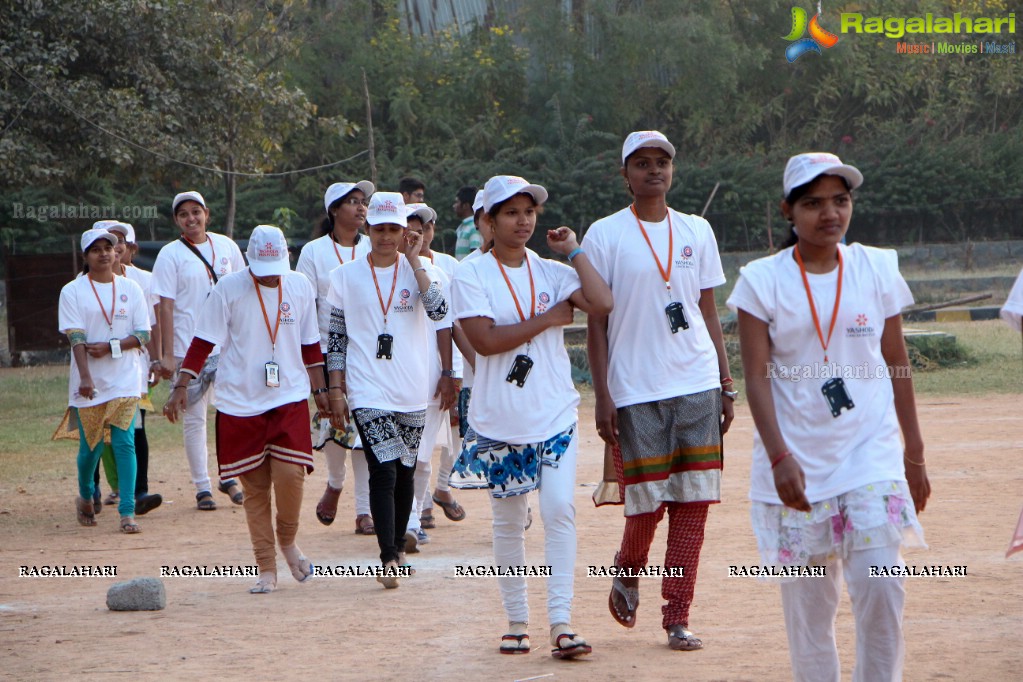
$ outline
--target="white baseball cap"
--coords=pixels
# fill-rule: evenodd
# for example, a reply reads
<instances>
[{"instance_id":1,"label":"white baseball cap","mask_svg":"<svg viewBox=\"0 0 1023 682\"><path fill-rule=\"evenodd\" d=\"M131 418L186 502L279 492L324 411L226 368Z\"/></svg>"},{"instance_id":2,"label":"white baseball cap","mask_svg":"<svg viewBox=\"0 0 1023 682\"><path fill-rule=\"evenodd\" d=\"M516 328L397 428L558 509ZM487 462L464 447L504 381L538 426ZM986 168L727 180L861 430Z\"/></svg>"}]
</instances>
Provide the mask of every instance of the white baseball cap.
<instances>
[{"instance_id":1,"label":"white baseball cap","mask_svg":"<svg viewBox=\"0 0 1023 682\"><path fill-rule=\"evenodd\" d=\"M387 224L397 224L407 229L407 212L403 197L400 193L392 192L375 192L371 197L366 219L369 225Z\"/></svg>"},{"instance_id":2,"label":"white baseball cap","mask_svg":"<svg viewBox=\"0 0 1023 682\"><path fill-rule=\"evenodd\" d=\"M325 209L329 211L331 205L351 192L356 189L361 190L367 199L375 192L375 187L373 183L367 180L363 180L355 183L340 182L334 183L328 187L324 195L324 203Z\"/></svg>"},{"instance_id":3,"label":"white baseball cap","mask_svg":"<svg viewBox=\"0 0 1023 682\"><path fill-rule=\"evenodd\" d=\"M135 232L133 226L127 223L111 220L105 220L94 223L92 229L97 230L105 230L111 232L118 232L124 236L126 243L135 243L136 239Z\"/></svg>"},{"instance_id":4,"label":"white baseball cap","mask_svg":"<svg viewBox=\"0 0 1023 682\"><path fill-rule=\"evenodd\" d=\"M202 207L207 208L207 204L200 193L196 191L188 191L177 194L172 201L172 213L176 212L177 207L182 203L186 201L194 201L201 205Z\"/></svg>"},{"instance_id":5,"label":"white baseball cap","mask_svg":"<svg viewBox=\"0 0 1023 682\"><path fill-rule=\"evenodd\" d=\"M531 195L538 205L542 205L548 198L548 191L542 186L528 183L525 179L515 176L500 175L490 178L486 183L483 190L483 209L489 213L494 206L520 193L526 193Z\"/></svg>"},{"instance_id":6,"label":"white baseball cap","mask_svg":"<svg viewBox=\"0 0 1023 682\"><path fill-rule=\"evenodd\" d=\"M255 227L250 237L246 252L249 268L252 274L258 277L265 277L277 275L284 275L290 271L290 264L286 240L283 233L278 227L267 225L260 225Z\"/></svg>"},{"instance_id":7,"label":"white baseball cap","mask_svg":"<svg viewBox=\"0 0 1023 682\"><path fill-rule=\"evenodd\" d=\"M623 145L622 154L622 164L624 166L628 157L640 148L656 148L664 150L672 159L676 156L676 151L674 147L662 133L658 131L635 131L628 135Z\"/></svg>"},{"instance_id":8,"label":"white baseball cap","mask_svg":"<svg viewBox=\"0 0 1023 682\"><path fill-rule=\"evenodd\" d=\"M483 203L484 191L482 190L478 190L473 201L472 207L474 213L478 211L483 208Z\"/></svg>"},{"instance_id":9,"label":"white baseball cap","mask_svg":"<svg viewBox=\"0 0 1023 682\"><path fill-rule=\"evenodd\" d=\"M861 185L863 181L862 173L854 167L843 163L837 155L821 152L799 154L792 157L787 162L783 178L784 197L788 197L792 190L812 181L821 175L836 175L842 177L849 183L850 189L855 189Z\"/></svg>"},{"instance_id":10,"label":"white baseball cap","mask_svg":"<svg viewBox=\"0 0 1023 682\"><path fill-rule=\"evenodd\" d=\"M117 241L117 237L105 229L98 229L94 228L85 231L82 235L81 240L81 250L84 254L97 240L105 239L111 243L111 245L116 245Z\"/></svg>"},{"instance_id":11,"label":"white baseball cap","mask_svg":"<svg viewBox=\"0 0 1023 682\"><path fill-rule=\"evenodd\" d=\"M411 204L406 204L406 211L407 217L417 216L424 225L429 222L436 221L437 217L436 211L424 203L413 203Z\"/></svg>"}]
</instances>

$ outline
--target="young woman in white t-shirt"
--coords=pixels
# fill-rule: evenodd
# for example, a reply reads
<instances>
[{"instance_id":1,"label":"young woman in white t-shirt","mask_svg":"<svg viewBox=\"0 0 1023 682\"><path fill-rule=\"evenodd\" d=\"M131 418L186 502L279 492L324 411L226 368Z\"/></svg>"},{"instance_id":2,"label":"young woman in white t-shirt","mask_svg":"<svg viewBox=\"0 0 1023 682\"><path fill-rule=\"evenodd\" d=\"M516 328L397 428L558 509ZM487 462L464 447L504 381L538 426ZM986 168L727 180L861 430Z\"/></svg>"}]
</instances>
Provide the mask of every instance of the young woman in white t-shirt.
<instances>
[{"instance_id":1,"label":"young woman in white t-shirt","mask_svg":"<svg viewBox=\"0 0 1023 682\"><path fill-rule=\"evenodd\" d=\"M104 445L104 433L109 427L120 491L118 506L121 532L137 534L141 530L135 519L135 479L136 473L134 424L140 392L141 348L149 340L151 326L143 293L136 283L113 273L115 236L105 230L87 230L81 237L81 246L87 268L86 273L62 287L59 304L59 330L67 335L72 349L68 410L55 437L79 431L77 518L80 525L96 526L93 496L95 488L94 477Z\"/></svg>"},{"instance_id":2,"label":"young woman in white t-shirt","mask_svg":"<svg viewBox=\"0 0 1023 682\"><path fill-rule=\"evenodd\" d=\"M377 191L371 198L366 217L372 252L333 270L327 300L333 306L328 342L329 397L332 424L339 429L346 427L350 416L359 431L369 468L370 500L382 564L388 572L377 577L386 588L398 588L398 567L405 564L406 529L413 502L415 468L428 399L434 389L428 385L428 335L435 333L433 322L444 318L448 308L441 288L432 282L419 257L420 235L407 230L406 207L399 193Z\"/></svg>"},{"instance_id":3,"label":"young woman in white t-shirt","mask_svg":"<svg viewBox=\"0 0 1023 682\"><path fill-rule=\"evenodd\" d=\"M159 370L163 378L171 379L183 359L193 336L199 313L215 283L224 275L244 269L245 265L238 245L228 237L207 231L210 212L202 195L194 190L177 194L172 201L172 215L182 238L170 242L161 249L154 264L153 275L153 292L160 297L160 326L162 337L162 356ZM213 396L216 368L219 361L219 347L210 356L199 377L193 380L188 391L188 405L182 420L184 448L196 494L196 509L208 511L216 509L208 473L207 410ZM235 504L242 504L243 494L235 479L220 480L218 489L229 496Z\"/></svg>"},{"instance_id":4,"label":"young woman in white t-shirt","mask_svg":"<svg viewBox=\"0 0 1023 682\"><path fill-rule=\"evenodd\" d=\"M516 176L493 176L484 188L484 218L493 231L493 247L488 254L459 265L451 291L457 316L477 355L470 424L476 440L468 457L459 458L463 476L475 474L491 489L495 564L500 570L527 571L524 534L527 516L527 493L538 488L545 535L545 564L552 568L546 585L552 656L568 659L591 652L591 648L570 626L576 546L574 495L577 448L577 403L562 327L572 322L574 306L589 314L607 315L613 307L611 292L578 244L574 232L565 226L546 233L550 250L567 257L572 266L542 258L525 247L536 227L538 208L547 200L547 190ZM500 653L515 654L530 652L526 578L515 574L497 578L509 626L500 646Z\"/></svg>"},{"instance_id":5,"label":"young woman in white t-shirt","mask_svg":"<svg viewBox=\"0 0 1023 682\"><path fill-rule=\"evenodd\" d=\"M318 320L321 337L321 350L326 354L331 308L326 299L330 285L329 272L370 252L370 241L362 232L366 224L366 213L369 200L376 188L371 181L364 180L353 183L339 182L330 185L323 196L326 215L319 228L320 235L302 248L295 271L305 274L316 287ZM353 443L344 433L331 429L321 444L317 443L313 448L324 451L328 475L326 488L316 507L316 516L321 523L330 526L334 521L341 492L346 479L346 453L351 448L355 495L355 533L362 535L373 535L375 531L369 503L368 483L369 475L364 452L357 441Z\"/></svg>"},{"instance_id":6,"label":"young woman in white t-shirt","mask_svg":"<svg viewBox=\"0 0 1023 682\"><path fill-rule=\"evenodd\" d=\"M879 567L903 566L900 545L924 545L918 518L930 493L908 359L901 328L901 310L913 299L898 269L896 252L842 243L854 208L851 191L862 183L862 174L832 154L812 153L793 156L786 167L781 211L793 227L793 244L778 253L745 266L728 303L737 312L747 395L756 427L751 478L752 519L762 564L798 572L799 567L823 570L826 575L783 579L781 589L793 675L796 680L839 680L841 676L834 628L843 574L849 591L856 625L857 652L854 681L901 680L904 652L902 621L905 593L902 577L871 575Z\"/></svg>"}]
</instances>

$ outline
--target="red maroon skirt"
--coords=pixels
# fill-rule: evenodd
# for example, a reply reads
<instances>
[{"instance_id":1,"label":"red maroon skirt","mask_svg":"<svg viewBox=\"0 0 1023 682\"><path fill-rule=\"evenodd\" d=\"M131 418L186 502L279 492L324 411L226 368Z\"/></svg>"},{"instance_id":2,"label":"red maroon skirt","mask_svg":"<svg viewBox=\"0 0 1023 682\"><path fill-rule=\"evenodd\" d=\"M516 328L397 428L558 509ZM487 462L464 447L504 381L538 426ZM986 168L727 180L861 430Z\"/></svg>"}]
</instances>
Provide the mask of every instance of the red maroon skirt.
<instances>
[{"instance_id":1,"label":"red maroon skirt","mask_svg":"<svg viewBox=\"0 0 1023 682\"><path fill-rule=\"evenodd\" d=\"M232 416L218 411L216 415L216 441L219 470L222 479L232 478L260 467L267 456L306 467L308 474L314 470L309 424L311 419L307 400L303 400L276 407L262 414L249 417Z\"/></svg>"}]
</instances>

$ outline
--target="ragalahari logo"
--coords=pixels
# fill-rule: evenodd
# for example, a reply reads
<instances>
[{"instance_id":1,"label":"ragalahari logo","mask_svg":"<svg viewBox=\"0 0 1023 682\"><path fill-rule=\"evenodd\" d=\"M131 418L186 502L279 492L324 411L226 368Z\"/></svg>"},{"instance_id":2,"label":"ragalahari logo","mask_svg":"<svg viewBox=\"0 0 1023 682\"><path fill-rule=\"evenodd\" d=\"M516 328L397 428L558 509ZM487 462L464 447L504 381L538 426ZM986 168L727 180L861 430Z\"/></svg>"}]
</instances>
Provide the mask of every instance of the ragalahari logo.
<instances>
[{"instance_id":1,"label":"ragalahari logo","mask_svg":"<svg viewBox=\"0 0 1023 682\"><path fill-rule=\"evenodd\" d=\"M820 24L822 13L820 1L818 2L816 15L808 21L808 13L801 7L792 7L792 27L790 33L784 39L793 43L785 51L787 60L790 64L808 52L822 53L821 47L827 49L833 47L839 40L838 36L824 29ZM810 37L803 37L808 30Z\"/></svg>"}]
</instances>

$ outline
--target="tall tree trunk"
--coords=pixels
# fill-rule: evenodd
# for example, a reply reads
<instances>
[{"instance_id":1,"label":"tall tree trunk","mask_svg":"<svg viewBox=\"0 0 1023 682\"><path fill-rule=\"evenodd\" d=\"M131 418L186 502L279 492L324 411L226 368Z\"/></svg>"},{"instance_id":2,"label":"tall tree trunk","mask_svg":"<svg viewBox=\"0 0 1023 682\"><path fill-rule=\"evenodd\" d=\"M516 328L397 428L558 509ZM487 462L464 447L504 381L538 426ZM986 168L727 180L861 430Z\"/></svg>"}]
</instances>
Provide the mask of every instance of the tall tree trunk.
<instances>
[{"instance_id":1,"label":"tall tree trunk","mask_svg":"<svg viewBox=\"0 0 1023 682\"><path fill-rule=\"evenodd\" d=\"M223 175L224 176L226 204L227 204L224 229L225 236L233 239L233 233L236 210L236 188L237 176L233 173L234 169L233 156L227 156L226 171Z\"/></svg>"}]
</instances>

